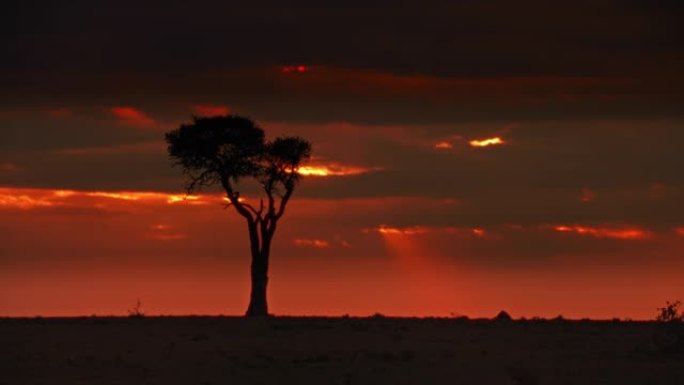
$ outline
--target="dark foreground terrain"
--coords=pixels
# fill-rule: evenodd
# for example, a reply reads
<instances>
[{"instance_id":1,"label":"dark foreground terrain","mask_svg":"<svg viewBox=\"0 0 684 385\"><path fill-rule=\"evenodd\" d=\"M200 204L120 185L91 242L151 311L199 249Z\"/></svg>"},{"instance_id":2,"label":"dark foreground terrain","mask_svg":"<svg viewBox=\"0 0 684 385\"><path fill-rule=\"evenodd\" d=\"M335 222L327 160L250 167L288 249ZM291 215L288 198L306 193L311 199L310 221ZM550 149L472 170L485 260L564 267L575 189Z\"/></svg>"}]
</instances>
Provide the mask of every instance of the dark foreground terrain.
<instances>
[{"instance_id":1,"label":"dark foreground terrain","mask_svg":"<svg viewBox=\"0 0 684 385\"><path fill-rule=\"evenodd\" d=\"M494 384L684 384L684 357L681 325L629 322L561 321L499 321L452 319L338 318L288 318L248 319L232 317L156 317L94 318L62 318L0 319L0 385L29 384L128 384Z\"/></svg>"}]
</instances>

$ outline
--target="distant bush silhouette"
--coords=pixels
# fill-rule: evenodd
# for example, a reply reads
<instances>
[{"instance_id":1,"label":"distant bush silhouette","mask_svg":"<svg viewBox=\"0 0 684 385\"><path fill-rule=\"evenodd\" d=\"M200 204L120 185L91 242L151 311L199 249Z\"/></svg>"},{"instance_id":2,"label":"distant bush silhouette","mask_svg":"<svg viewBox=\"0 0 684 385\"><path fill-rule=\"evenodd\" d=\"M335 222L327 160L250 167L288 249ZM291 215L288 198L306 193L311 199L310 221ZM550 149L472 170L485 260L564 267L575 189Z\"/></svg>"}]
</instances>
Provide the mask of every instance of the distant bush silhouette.
<instances>
[{"instance_id":1,"label":"distant bush silhouette","mask_svg":"<svg viewBox=\"0 0 684 385\"><path fill-rule=\"evenodd\" d=\"M145 316L145 315L142 309L142 303L139 298L137 299L135 304L132 308L128 310L128 313L129 317L137 318L141 318Z\"/></svg>"},{"instance_id":2,"label":"distant bush silhouette","mask_svg":"<svg viewBox=\"0 0 684 385\"><path fill-rule=\"evenodd\" d=\"M494 319L496 321L500 321L504 322L511 321L512 319L508 312L501 310Z\"/></svg>"},{"instance_id":3,"label":"distant bush silhouette","mask_svg":"<svg viewBox=\"0 0 684 385\"><path fill-rule=\"evenodd\" d=\"M667 301L665 306L661 308L658 308L658 313L655 319L660 322L684 322L684 311L681 310L681 302L679 301L672 302Z\"/></svg>"},{"instance_id":4,"label":"distant bush silhouette","mask_svg":"<svg viewBox=\"0 0 684 385\"><path fill-rule=\"evenodd\" d=\"M656 320L660 323L653 336L653 342L658 352L667 355L679 355L684 354L684 311L681 310L681 301L670 302L668 301L664 307L658 309L658 313Z\"/></svg>"},{"instance_id":5,"label":"distant bush silhouette","mask_svg":"<svg viewBox=\"0 0 684 385\"><path fill-rule=\"evenodd\" d=\"M186 190L190 193L204 186L222 186L230 205L246 220L250 244L251 260L251 294L246 316L267 316L268 312L266 291L268 280L268 270L271 245L277 226L300 178L298 170L302 162L311 156L311 142L298 137L279 137L271 141L266 141L264 131L250 119L236 115L193 117L193 121L169 132L165 136L170 156L189 178ZM238 188L239 181L249 177L256 181L266 196L255 203L247 202L241 198Z\"/></svg>"}]
</instances>

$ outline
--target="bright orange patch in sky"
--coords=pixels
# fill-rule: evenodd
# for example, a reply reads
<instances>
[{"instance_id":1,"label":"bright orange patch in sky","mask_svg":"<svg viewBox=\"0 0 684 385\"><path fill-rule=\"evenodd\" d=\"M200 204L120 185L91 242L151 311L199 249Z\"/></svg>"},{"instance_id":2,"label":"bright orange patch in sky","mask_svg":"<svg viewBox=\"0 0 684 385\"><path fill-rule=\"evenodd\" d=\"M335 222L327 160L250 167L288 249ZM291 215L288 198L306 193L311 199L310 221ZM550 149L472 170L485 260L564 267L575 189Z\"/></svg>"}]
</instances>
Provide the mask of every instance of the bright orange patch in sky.
<instances>
[{"instance_id":1,"label":"bright orange patch in sky","mask_svg":"<svg viewBox=\"0 0 684 385\"><path fill-rule=\"evenodd\" d=\"M496 145L500 145L505 143L503 139L499 137L493 137L495 138L490 138L479 140L472 140L469 142L470 146L475 147L487 147Z\"/></svg>"},{"instance_id":2,"label":"bright orange patch in sky","mask_svg":"<svg viewBox=\"0 0 684 385\"><path fill-rule=\"evenodd\" d=\"M6 189L0 189L0 206L5 207L10 207L22 209L29 209L39 207L46 207L54 205L50 200L32 196L27 194L19 193L11 194L6 193L2 190L8 190Z\"/></svg>"},{"instance_id":3,"label":"bright orange patch in sky","mask_svg":"<svg viewBox=\"0 0 684 385\"><path fill-rule=\"evenodd\" d=\"M0 188L0 207L24 209L30 209L43 207L56 206L67 204L69 199L88 198L102 198L123 201L164 202L170 204L180 203L201 204L206 204L212 202L219 202L219 196L205 195L200 196L180 194L171 194L160 192L101 191L87 191L65 190L39 189L11 188Z\"/></svg>"},{"instance_id":4,"label":"bright orange patch in sky","mask_svg":"<svg viewBox=\"0 0 684 385\"><path fill-rule=\"evenodd\" d=\"M354 166L347 166L333 163L325 165L315 165L301 166L297 171L300 175L321 177L336 176L348 176L364 174L373 170L371 168Z\"/></svg>"},{"instance_id":5,"label":"bright orange patch in sky","mask_svg":"<svg viewBox=\"0 0 684 385\"><path fill-rule=\"evenodd\" d=\"M573 233L583 235L592 236L598 238L606 238L630 240L650 238L651 233L643 229L633 228L605 228L582 226L574 226L560 225L553 228L558 232Z\"/></svg>"}]
</instances>

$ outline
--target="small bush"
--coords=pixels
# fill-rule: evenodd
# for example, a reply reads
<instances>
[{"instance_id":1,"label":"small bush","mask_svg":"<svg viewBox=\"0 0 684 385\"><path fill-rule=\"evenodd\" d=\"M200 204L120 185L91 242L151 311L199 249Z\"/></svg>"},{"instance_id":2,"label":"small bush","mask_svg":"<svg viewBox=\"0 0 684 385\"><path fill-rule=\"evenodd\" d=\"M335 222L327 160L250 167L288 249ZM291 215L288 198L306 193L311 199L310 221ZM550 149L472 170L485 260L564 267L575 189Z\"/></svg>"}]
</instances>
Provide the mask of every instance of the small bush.
<instances>
[{"instance_id":1,"label":"small bush","mask_svg":"<svg viewBox=\"0 0 684 385\"><path fill-rule=\"evenodd\" d=\"M684 311L680 309L681 307L681 301L676 301L671 304L668 300L663 308L658 308L658 313L655 319L660 322L684 322Z\"/></svg>"},{"instance_id":2,"label":"small bush","mask_svg":"<svg viewBox=\"0 0 684 385\"><path fill-rule=\"evenodd\" d=\"M129 309L128 312L128 316L134 318L141 318L145 316L145 315L142 309L142 302L138 298L133 308Z\"/></svg>"}]
</instances>

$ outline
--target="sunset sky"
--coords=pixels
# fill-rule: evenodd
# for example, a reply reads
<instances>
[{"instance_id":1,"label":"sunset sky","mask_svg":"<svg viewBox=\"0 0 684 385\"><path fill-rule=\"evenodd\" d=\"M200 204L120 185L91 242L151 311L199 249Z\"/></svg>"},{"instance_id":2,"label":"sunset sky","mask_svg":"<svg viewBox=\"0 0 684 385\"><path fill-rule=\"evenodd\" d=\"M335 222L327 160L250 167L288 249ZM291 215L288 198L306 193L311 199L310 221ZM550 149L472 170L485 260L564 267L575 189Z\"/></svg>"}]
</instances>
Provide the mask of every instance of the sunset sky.
<instances>
[{"instance_id":1,"label":"sunset sky","mask_svg":"<svg viewBox=\"0 0 684 385\"><path fill-rule=\"evenodd\" d=\"M651 319L665 302L684 298L684 11L680 1L501 1L341 2L334 8L312 0L284 6L278 1L250 2L97 2L79 0L9 5L0 74L0 316L125 314L139 298L147 314L243 314L249 298L249 253L244 220L225 205L218 188L185 197L181 170L170 166L163 133L190 121L192 115L241 114L255 119L270 137L297 134L314 142L314 156L279 228L271 256L269 304L273 314L310 315L494 316L502 308L517 316Z\"/></svg>"}]
</instances>

